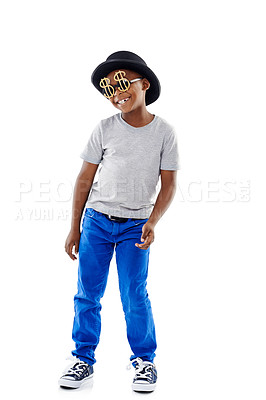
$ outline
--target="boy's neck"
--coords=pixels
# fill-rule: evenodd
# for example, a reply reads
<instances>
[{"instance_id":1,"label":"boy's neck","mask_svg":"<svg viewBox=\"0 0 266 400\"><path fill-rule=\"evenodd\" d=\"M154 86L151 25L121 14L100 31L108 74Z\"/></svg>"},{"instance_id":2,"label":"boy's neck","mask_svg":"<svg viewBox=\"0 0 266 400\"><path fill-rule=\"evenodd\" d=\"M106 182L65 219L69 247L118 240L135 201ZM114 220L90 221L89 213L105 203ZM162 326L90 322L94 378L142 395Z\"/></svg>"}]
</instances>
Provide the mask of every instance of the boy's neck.
<instances>
[{"instance_id":1,"label":"boy's neck","mask_svg":"<svg viewBox=\"0 0 266 400\"><path fill-rule=\"evenodd\" d=\"M142 127L148 124L154 119L154 115L148 112L146 108L147 107L143 108L139 108L132 111L128 113L122 113L121 115L123 120L133 127Z\"/></svg>"}]
</instances>

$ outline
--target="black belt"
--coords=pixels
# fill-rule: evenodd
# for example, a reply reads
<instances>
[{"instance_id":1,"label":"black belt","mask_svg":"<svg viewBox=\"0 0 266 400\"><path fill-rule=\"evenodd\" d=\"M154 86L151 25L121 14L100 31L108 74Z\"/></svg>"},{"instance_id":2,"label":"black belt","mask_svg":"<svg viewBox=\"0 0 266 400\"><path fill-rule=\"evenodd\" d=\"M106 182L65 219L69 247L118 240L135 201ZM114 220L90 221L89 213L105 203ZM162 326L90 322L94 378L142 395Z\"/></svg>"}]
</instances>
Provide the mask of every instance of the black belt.
<instances>
[{"instance_id":1,"label":"black belt","mask_svg":"<svg viewBox=\"0 0 266 400\"><path fill-rule=\"evenodd\" d=\"M110 220L116 221L119 222L127 222L129 218L118 217L102 213L102 214ZM131 219L135 220L134 218Z\"/></svg>"}]
</instances>

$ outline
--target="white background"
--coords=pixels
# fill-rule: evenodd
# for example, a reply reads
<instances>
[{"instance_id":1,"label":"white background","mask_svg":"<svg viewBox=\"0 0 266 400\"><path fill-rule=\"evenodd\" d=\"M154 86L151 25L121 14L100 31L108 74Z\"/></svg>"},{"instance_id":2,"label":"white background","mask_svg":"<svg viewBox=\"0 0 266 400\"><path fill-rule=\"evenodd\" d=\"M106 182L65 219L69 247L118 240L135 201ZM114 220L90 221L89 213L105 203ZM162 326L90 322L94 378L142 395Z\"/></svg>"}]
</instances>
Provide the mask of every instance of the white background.
<instances>
[{"instance_id":1,"label":"white background","mask_svg":"<svg viewBox=\"0 0 266 400\"><path fill-rule=\"evenodd\" d=\"M265 106L265 14L263 1L141 1L127 2L97 1L1 1L0 18L1 42L1 211L1 390L7 390L5 398L20 398L25 395L40 399L59 398L126 399L142 396L131 391L133 373L125 370L131 352L126 338L125 323L119 296L115 260L111 262L109 279L102 305L102 337L96 353L95 377L91 384L77 391L68 391L58 388L57 381L67 362L65 358L72 349L73 298L76 291L77 261L73 262L64 252L64 243L69 230L73 186L82 162L79 156L93 128L100 120L117 112L95 89L89 80L92 70L114 51L127 50L140 54L161 80L162 92L158 101L148 107L149 111L164 118L176 127L182 168L178 173L178 190L172 205L155 227L155 242L151 245L150 268L148 287L156 323L158 346L156 361L159 377L157 390L149 397L188 399L265 399L266 326L265 321Z\"/></svg>"}]
</instances>

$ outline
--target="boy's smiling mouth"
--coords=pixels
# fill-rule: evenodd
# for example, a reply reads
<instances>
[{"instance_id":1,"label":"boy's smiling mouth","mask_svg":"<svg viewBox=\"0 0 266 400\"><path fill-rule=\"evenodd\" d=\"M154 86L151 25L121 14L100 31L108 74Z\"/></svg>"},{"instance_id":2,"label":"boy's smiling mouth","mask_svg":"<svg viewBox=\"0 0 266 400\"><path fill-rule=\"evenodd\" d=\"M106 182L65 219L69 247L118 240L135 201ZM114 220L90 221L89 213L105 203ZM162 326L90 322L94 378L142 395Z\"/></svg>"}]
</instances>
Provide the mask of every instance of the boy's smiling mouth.
<instances>
[{"instance_id":1,"label":"boy's smiling mouth","mask_svg":"<svg viewBox=\"0 0 266 400\"><path fill-rule=\"evenodd\" d=\"M126 98L120 100L116 102L116 104L121 105L122 105L130 99L130 97L126 97Z\"/></svg>"}]
</instances>

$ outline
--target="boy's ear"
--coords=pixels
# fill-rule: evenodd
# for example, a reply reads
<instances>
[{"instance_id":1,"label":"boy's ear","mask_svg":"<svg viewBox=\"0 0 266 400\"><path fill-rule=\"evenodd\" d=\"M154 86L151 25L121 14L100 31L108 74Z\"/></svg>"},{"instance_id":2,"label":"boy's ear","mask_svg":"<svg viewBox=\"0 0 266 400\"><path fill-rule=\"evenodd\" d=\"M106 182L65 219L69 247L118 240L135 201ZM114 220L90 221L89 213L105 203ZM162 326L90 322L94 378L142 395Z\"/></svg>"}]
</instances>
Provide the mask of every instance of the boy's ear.
<instances>
[{"instance_id":1,"label":"boy's ear","mask_svg":"<svg viewBox=\"0 0 266 400\"><path fill-rule=\"evenodd\" d=\"M145 78L142 80L142 86L144 91L145 89L145 91L149 89L150 85L149 81Z\"/></svg>"}]
</instances>

